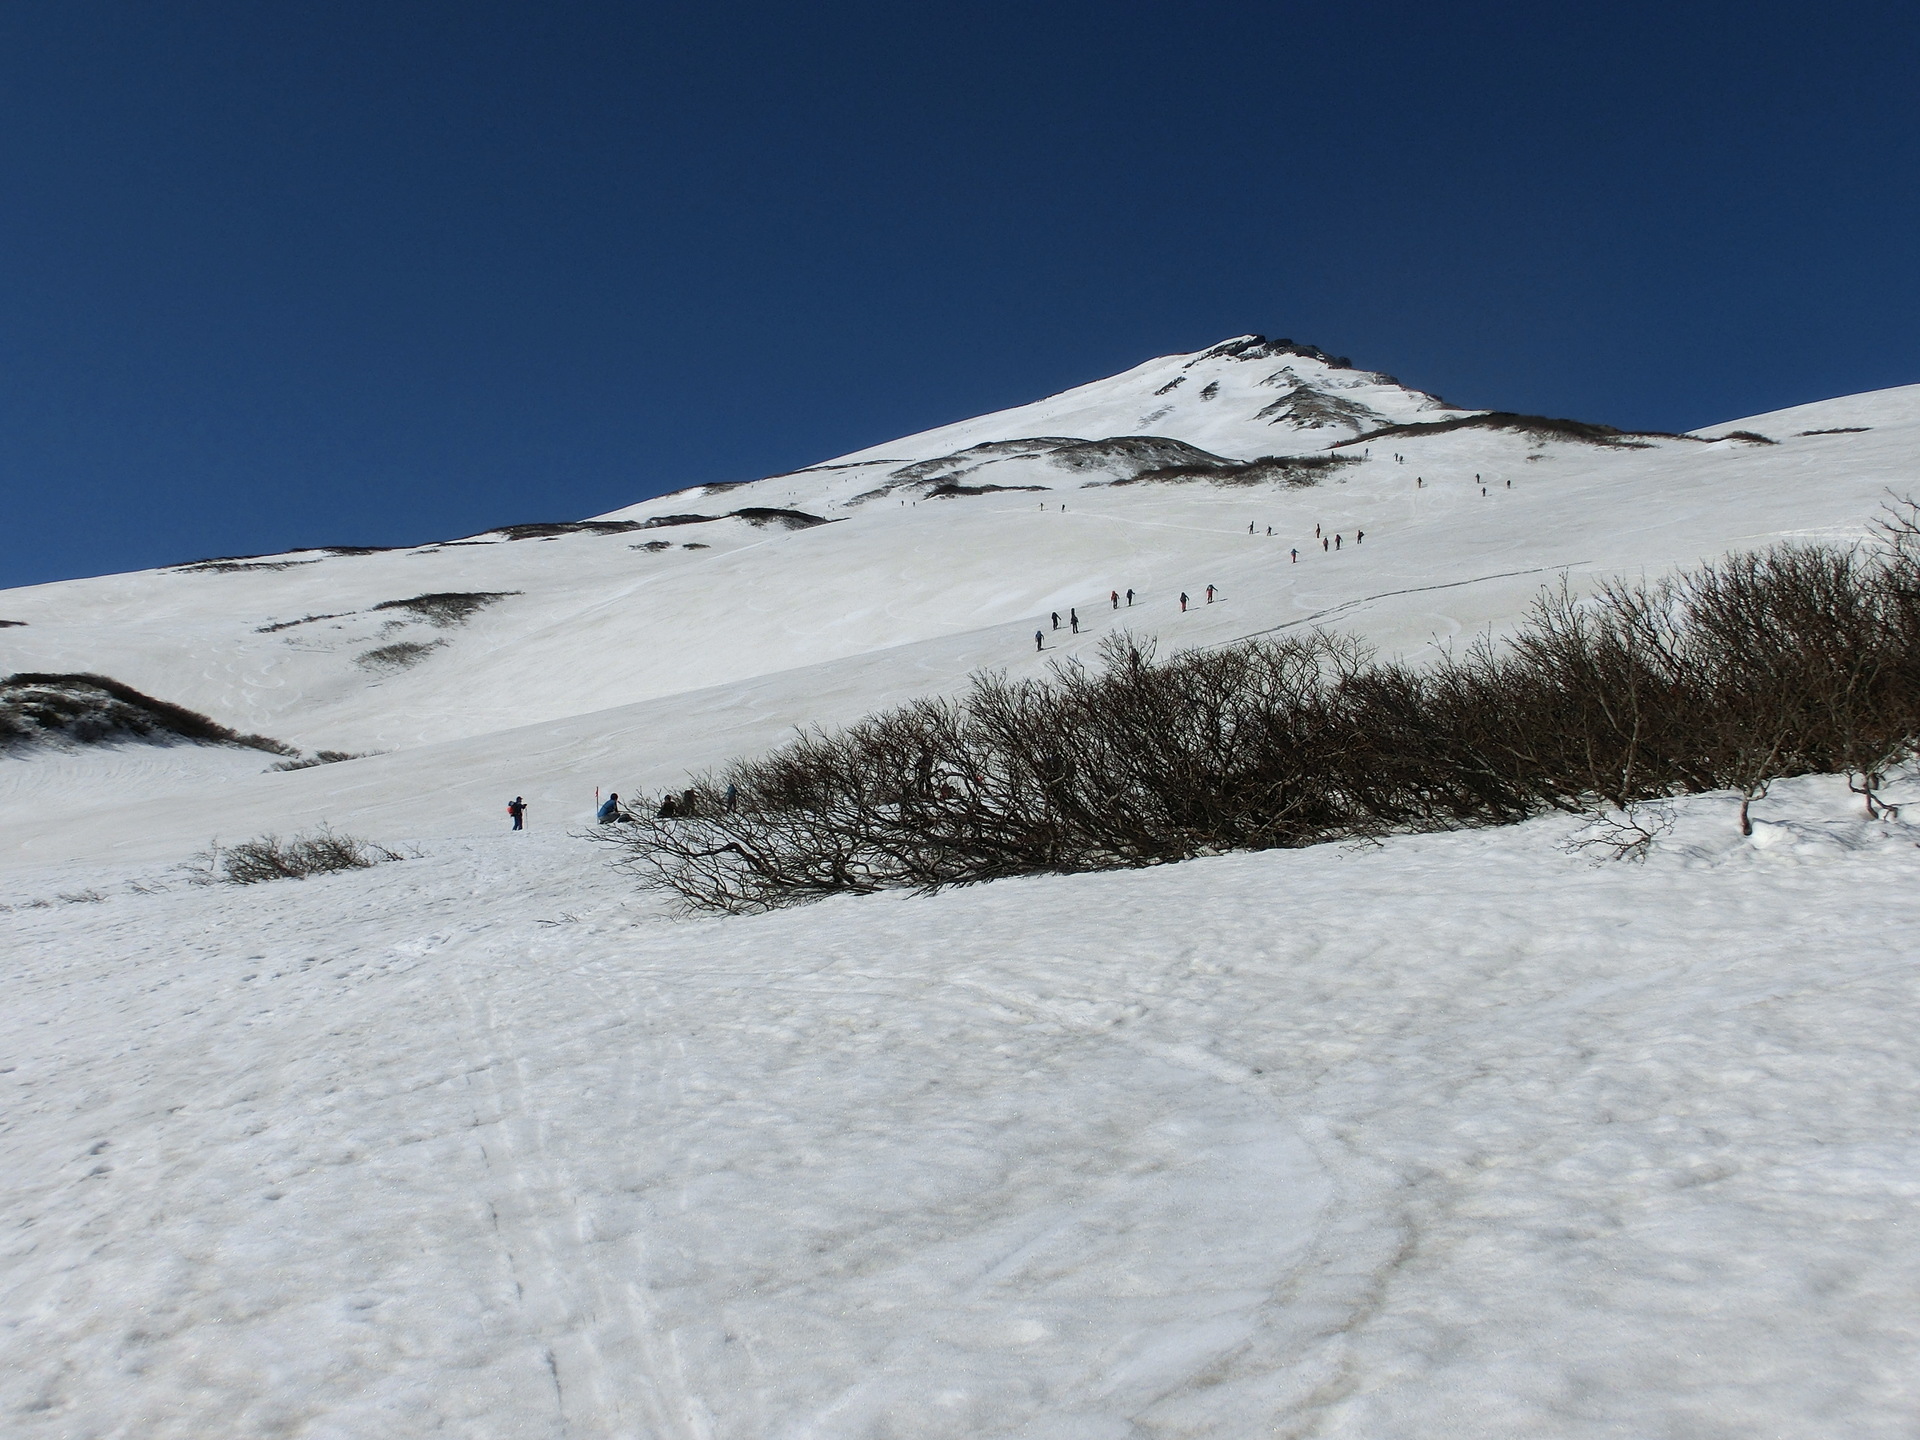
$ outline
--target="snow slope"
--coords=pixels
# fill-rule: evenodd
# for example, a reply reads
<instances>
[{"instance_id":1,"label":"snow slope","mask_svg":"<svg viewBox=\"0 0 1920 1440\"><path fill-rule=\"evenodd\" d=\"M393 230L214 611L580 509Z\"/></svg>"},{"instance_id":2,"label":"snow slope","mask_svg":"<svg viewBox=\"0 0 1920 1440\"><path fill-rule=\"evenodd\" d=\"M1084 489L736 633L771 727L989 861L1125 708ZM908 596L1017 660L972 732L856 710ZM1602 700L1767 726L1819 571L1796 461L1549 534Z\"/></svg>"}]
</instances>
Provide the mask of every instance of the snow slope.
<instances>
[{"instance_id":1,"label":"snow slope","mask_svg":"<svg viewBox=\"0 0 1920 1440\"><path fill-rule=\"evenodd\" d=\"M1564 851L1572 822L849 902L734 922L687 922L626 887L578 837L596 789L656 794L695 768L1000 667L1031 674L1123 627L1173 649L1324 622L1406 655L1511 624L1542 585L1650 573L1779 539L1860 537L1888 494L1920 493L1920 386L1834 400L1673 436L1601 444L1474 426L1350 441L1380 427L1476 416L1303 347L1249 337L788 475L660 497L578 526L527 527L382 553L304 552L0 591L0 671L92 671L303 747L383 753L286 773L256 750L131 744L0 753L0 1384L4 1433L37 1436L1869 1436L1910 1434L1916 1364L1913 895L1920 829L1858 821L1834 782L1780 786L1747 843L1718 798L1690 800L1644 867ZM176 866L208 843L326 822L417 855L368 872L242 890L188 886ZM1273 455L1362 455L1305 488L1143 472ZM467 614L393 602L446 593L490 596ZM530 799L532 830L504 832L504 801Z\"/></svg>"},{"instance_id":2,"label":"snow slope","mask_svg":"<svg viewBox=\"0 0 1920 1440\"><path fill-rule=\"evenodd\" d=\"M1647 865L1597 865L1562 850L1564 818L1500 831L1215 859L1146 872L1011 882L929 898L875 897L734 922L671 921L552 830L433 842L422 859L304 884L140 894L94 868L17 877L52 894L89 877L109 898L6 913L7 1242L0 1398L11 1436L815 1436L1888 1437L1911 1434L1920 1314L1912 1029L1920 1016L1915 829L1849 821L1839 786L1812 780L1777 795L1759 846L1738 842L1729 804L1701 799Z\"/></svg>"}]
</instances>

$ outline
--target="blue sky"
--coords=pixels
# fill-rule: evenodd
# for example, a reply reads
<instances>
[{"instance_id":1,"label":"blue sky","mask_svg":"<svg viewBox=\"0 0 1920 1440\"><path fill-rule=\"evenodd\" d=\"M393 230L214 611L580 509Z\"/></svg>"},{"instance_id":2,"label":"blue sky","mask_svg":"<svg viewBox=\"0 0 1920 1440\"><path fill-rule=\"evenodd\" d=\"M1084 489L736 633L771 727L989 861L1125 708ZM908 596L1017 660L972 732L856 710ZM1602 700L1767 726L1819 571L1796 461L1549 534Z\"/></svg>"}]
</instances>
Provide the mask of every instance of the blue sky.
<instances>
[{"instance_id":1,"label":"blue sky","mask_svg":"<svg viewBox=\"0 0 1920 1440\"><path fill-rule=\"evenodd\" d=\"M580 517L691 483L754 477L1002 406L1252 329L1313 342L1462 403L1672 429L1920 378L1920 13L1910 4L993 4L694 5L16 0L0 11L0 577L8 585L298 545L410 543L512 522Z\"/></svg>"}]
</instances>

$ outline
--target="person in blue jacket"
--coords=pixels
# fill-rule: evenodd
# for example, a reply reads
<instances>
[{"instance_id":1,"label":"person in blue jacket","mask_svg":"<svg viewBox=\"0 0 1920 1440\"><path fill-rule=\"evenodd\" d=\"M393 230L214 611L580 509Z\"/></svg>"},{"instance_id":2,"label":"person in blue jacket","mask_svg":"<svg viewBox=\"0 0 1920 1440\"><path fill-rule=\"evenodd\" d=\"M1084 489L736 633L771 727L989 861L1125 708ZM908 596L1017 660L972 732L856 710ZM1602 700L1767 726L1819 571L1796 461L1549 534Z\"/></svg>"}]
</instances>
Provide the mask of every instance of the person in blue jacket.
<instances>
[{"instance_id":1,"label":"person in blue jacket","mask_svg":"<svg viewBox=\"0 0 1920 1440\"><path fill-rule=\"evenodd\" d=\"M605 802L601 805L596 813L596 821L603 824L614 823L622 818L618 800L617 792L610 792Z\"/></svg>"}]
</instances>

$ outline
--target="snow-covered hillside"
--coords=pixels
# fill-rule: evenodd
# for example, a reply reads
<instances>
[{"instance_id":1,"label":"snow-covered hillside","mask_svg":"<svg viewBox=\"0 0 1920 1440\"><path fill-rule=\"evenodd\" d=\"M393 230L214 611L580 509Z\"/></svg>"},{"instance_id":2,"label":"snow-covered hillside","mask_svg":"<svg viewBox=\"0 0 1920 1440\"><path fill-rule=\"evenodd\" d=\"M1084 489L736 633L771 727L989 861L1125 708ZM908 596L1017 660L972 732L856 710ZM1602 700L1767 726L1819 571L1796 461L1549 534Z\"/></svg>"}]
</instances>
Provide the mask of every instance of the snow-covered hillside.
<instances>
[{"instance_id":1,"label":"snow-covered hillside","mask_svg":"<svg viewBox=\"0 0 1920 1440\"><path fill-rule=\"evenodd\" d=\"M520 526L452 542L370 553L320 550L0 591L0 671L99 672L243 730L302 746L363 755L348 824L426 806L463 826L486 823L505 789L574 813L598 787L657 791L693 768L907 695L956 685L978 667L1037 668L1123 625L1179 649L1316 621L1359 631L1389 650L1410 653L1511 621L1543 583L1656 571L1784 538L1858 536L1888 493L1920 490L1920 386L1837 400L1719 426L1773 440L1622 437L1609 444L1514 428L1431 430L1353 444L1353 429L1264 414L1281 394L1347 395L1381 422L1420 425L1475 416L1301 348L1246 337L1193 356L1174 356L1033 405L934 431L787 476L660 497L591 522ZM116 845L176 845L228 812L248 823L308 824L336 792L299 773L222 789L212 814L198 792L129 782L124 801L151 804L135 824L117 809L98 817ZM1128 464L1067 470L1055 463L1063 436L1106 444L1109 461L1135 436L1235 460L1272 453L1358 456L1300 486L1204 473L1138 481ZM78 808L12 807L0 793L8 843L41 853L83 854L102 840ZM464 614L414 603L421 596L469 597ZM1078 610L1082 633L1053 632L1049 616ZM1108 596L1131 589L1137 603L1116 613Z\"/></svg>"},{"instance_id":2,"label":"snow-covered hillside","mask_svg":"<svg viewBox=\"0 0 1920 1440\"><path fill-rule=\"evenodd\" d=\"M655 795L693 770L999 668L1032 675L1124 628L1173 650L1323 623L1409 656L1512 624L1542 586L1651 573L1789 538L1858 538L1890 495L1920 494L1920 386L1823 402L1674 436L1634 436L1455 407L1313 349L1252 336L784 475L669 494L608 514L382 551L319 549L0 591L0 674L103 675L240 731L362 758L296 769L263 750L123 733L87 746L51 733L0 749L0 1216L0 1413L20 1436L1628 1436L1909 1434L1920 1365L1910 1036L1920 1017L1911 935L1920 829L1860 819L1838 781L1778 786L1748 842L1716 796L1683 802L1645 865L1595 864L1571 821L1007 884L931 897L880 896L747 920L688 922L614 876L580 830L597 791ZM177 866L209 843L328 822L409 856L368 871L248 888L190 886ZM531 831L506 832L505 801L531 801Z\"/></svg>"}]
</instances>

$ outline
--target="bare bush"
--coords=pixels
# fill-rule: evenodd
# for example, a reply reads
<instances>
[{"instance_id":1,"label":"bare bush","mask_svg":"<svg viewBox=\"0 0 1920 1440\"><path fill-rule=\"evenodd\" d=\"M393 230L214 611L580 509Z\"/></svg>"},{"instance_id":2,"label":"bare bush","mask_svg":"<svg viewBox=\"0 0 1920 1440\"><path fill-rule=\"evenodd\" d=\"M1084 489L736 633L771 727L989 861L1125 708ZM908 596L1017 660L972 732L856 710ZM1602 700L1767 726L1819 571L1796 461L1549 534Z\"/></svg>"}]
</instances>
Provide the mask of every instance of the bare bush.
<instances>
[{"instance_id":1,"label":"bare bush","mask_svg":"<svg viewBox=\"0 0 1920 1440\"><path fill-rule=\"evenodd\" d=\"M365 758L372 752L355 753L321 749L311 755L281 762L269 767L271 771L282 772L294 771Z\"/></svg>"},{"instance_id":2,"label":"bare bush","mask_svg":"<svg viewBox=\"0 0 1920 1440\"><path fill-rule=\"evenodd\" d=\"M1124 636L1109 639L1097 665L1058 663L1045 680L981 674L959 699L919 701L700 777L676 814L594 832L622 865L697 909L756 910L842 892L936 887L1013 875L1151 865L1212 853L1510 822L1552 809L1600 819L1585 842L1619 858L1642 858L1661 834L1662 813L1647 803L1678 794L1730 789L1741 796L1740 827L1751 834L1750 806L1784 775L1847 773L1871 816L1886 812L1880 780L1920 739L1920 510L1893 511L1877 550L1792 547L1736 557L1663 582L1545 593L1505 646L1484 642L1426 669L1380 662L1355 641L1318 633L1182 654L1163 663Z\"/></svg>"},{"instance_id":3,"label":"bare bush","mask_svg":"<svg viewBox=\"0 0 1920 1440\"><path fill-rule=\"evenodd\" d=\"M404 599L381 602L371 607L374 612L399 610L441 628L463 624L479 611L503 599L517 595L523 592L432 592Z\"/></svg>"},{"instance_id":4,"label":"bare bush","mask_svg":"<svg viewBox=\"0 0 1920 1440\"><path fill-rule=\"evenodd\" d=\"M0 678L0 751L17 744L49 740L90 745L123 738L174 739L251 748L282 755L296 755L294 748L262 735L239 733L203 715L152 697L105 676L88 673L19 673Z\"/></svg>"},{"instance_id":5,"label":"bare bush","mask_svg":"<svg viewBox=\"0 0 1920 1440\"><path fill-rule=\"evenodd\" d=\"M398 641L366 651L355 657L355 663L362 668L378 672L397 672L418 663L434 650L444 645L445 641L422 642L416 641Z\"/></svg>"},{"instance_id":6,"label":"bare bush","mask_svg":"<svg viewBox=\"0 0 1920 1440\"><path fill-rule=\"evenodd\" d=\"M189 863L190 878L200 884L220 882L244 885L359 869L404 859L400 853L355 837L338 834L324 825L313 831L284 840L270 833L224 848L215 843Z\"/></svg>"}]
</instances>

